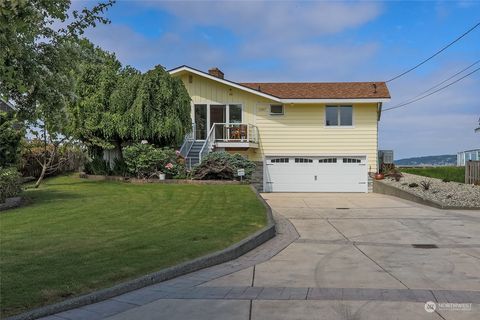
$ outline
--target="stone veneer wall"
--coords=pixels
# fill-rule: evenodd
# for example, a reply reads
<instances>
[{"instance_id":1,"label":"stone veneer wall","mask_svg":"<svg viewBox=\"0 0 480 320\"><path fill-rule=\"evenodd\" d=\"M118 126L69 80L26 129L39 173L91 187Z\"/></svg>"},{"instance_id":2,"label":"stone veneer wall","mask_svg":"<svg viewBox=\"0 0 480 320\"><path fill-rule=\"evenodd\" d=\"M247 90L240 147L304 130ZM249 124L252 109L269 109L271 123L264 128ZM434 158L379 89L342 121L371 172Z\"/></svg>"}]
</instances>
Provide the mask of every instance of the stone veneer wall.
<instances>
[{"instance_id":1,"label":"stone veneer wall","mask_svg":"<svg viewBox=\"0 0 480 320\"><path fill-rule=\"evenodd\" d=\"M260 192L263 192L263 161L255 161L256 167L256 168L251 178L251 182L255 189Z\"/></svg>"}]
</instances>

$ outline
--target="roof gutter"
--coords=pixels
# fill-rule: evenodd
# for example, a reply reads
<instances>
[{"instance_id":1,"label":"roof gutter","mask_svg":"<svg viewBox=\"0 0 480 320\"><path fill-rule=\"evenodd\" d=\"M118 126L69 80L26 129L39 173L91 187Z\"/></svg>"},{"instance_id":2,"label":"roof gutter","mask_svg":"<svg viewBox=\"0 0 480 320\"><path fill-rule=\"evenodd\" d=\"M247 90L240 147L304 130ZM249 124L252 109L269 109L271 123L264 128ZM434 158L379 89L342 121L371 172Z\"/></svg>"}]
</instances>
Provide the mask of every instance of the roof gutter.
<instances>
[{"instance_id":1,"label":"roof gutter","mask_svg":"<svg viewBox=\"0 0 480 320\"><path fill-rule=\"evenodd\" d=\"M387 102L391 100L388 98L326 98L310 99L306 98L308 99L280 99L281 102L286 103L298 103L302 104L303 103L336 103L374 103L376 102L380 104L384 102Z\"/></svg>"}]
</instances>

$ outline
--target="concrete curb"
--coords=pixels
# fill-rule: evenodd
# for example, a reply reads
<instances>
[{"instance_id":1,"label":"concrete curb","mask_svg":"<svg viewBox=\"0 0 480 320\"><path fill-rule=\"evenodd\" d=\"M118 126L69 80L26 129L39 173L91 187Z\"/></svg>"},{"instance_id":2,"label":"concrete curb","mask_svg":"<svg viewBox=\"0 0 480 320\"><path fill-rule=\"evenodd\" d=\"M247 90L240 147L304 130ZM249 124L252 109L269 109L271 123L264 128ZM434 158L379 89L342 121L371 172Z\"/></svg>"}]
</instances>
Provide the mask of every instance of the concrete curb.
<instances>
[{"instance_id":1,"label":"concrete curb","mask_svg":"<svg viewBox=\"0 0 480 320\"><path fill-rule=\"evenodd\" d=\"M254 187L250 186L266 209L267 223L265 227L237 243L227 248L205 256L171 267L111 287L70 299L54 304L34 309L21 314L6 318L6 320L29 320L47 316L98 302L135 290L193 272L202 269L233 260L241 256L262 244L275 236L276 230L271 208Z\"/></svg>"},{"instance_id":2,"label":"concrete curb","mask_svg":"<svg viewBox=\"0 0 480 320\"><path fill-rule=\"evenodd\" d=\"M390 185L378 180L373 180L373 192L388 195L394 196L421 204L445 210L480 210L480 208L476 207L469 207L449 206L442 204L442 203L423 198L417 195Z\"/></svg>"}]
</instances>

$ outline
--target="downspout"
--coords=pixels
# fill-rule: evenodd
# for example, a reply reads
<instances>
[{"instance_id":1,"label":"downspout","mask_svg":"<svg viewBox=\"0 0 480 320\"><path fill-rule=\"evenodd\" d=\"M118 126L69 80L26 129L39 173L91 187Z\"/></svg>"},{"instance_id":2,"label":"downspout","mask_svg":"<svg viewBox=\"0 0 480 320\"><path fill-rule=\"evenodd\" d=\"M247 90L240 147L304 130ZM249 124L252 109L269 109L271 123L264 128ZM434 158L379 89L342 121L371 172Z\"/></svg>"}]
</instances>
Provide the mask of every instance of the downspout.
<instances>
[{"instance_id":1,"label":"downspout","mask_svg":"<svg viewBox=\"0 0 480 320\"><path fill-rule=\"evenodd\" d=\"M377 149L376 156L376 163L377 169L376 167L376 172L379 172L380 169L379 165L378 149L379 151L379 133L378 135L379 129L379 123L381 116L382 106L382 102L378 102L377 105L377 130L376 134L377 134L376 140L377 146L376 151Z\"/></svg>"},{"instance_id":2,"label":"downspout","mask_svg":"<svg viewBox=\"0 0 480 320\"><path fill-rule=\"evenodd\" d=\"M378 102L377 105L377 122L380 121L382 109L382 102Z\"/></svg>"}]
</instances>

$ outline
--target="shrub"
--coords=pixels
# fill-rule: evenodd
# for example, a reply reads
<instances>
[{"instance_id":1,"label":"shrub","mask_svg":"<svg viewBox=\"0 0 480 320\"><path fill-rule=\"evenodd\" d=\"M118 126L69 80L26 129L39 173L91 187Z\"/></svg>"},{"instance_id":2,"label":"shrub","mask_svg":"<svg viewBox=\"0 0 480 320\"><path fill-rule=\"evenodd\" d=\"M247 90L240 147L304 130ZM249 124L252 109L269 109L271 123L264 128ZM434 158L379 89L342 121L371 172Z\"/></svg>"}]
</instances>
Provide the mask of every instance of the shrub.
<instances>
[{"instance_id":1,"label":"shrub","mask_svg":"<svg viewBox=\"0 0 480 320\"><path fill-rule=\"evenodd\" d=\"M55 157L52 164L48 169L45 176L52 176L69 172L77 171L86 163L86 155L81 145L77 144L68 144L59 146ZM29 177L27 176L37 177L41 174L42 168L39 162L45 156L49 157L53 149L53 145L47 145L46 151L41 140L33 140L24 143L19 166L19 170L22 176Z\"/></svg>"},{"instance_id":2,"label":"shrub","mask_svg":"<svg viewBox=\"0 0 480 320\"><path fill-rule=\"evenodd\" d=\"M448 180L463 183L465 182L465 167L456 167L443 166L439 167L417 168L403 168L402 170L403 172L422 176L431 178L444 179L444 178Z\"/></svg>"},{"instance_id":3,"label":"shrub","mask_svg":"<svg viewBox=\"0 0 480 320\"><path fill-rule=\"evenodd\" d=\"M98 158L93 158L92 161L88 162L85 166L85 171L87 174L100 175L109 175L110 171L110 166L108 161L102 159L97 157Z\"/></svg>"},{"instance_id":4,"label":"shrub","mask_svg":"<svg viewBox=\"0 0 480 320\"><path fill-rule=\"evenodd\" d=\"M414 182L407 185L411 188L414 188L420 186L416 183Z\"/></svg>"},{"instance_id":5,"label":"shrub","mask_svg":"<svg viewBox=\"0 0 480 320\"><path fill-rule=\"evenodd\" d=\"M237 170L242 168L245 169L245 178L249 179L255 170L256 164L240 154L232 154L225 152L212 152L205 157L199 165L194 168L193 175L193 179L206 180L212 180L216 179L225 180L234 180L237 176Z\"/></svg>"},{"instance_id":6,"label":"shrub","mask_svg":"<svg viewBox=\"0 0 480 320\"><path fill-rule=\"evenodd\" d=\"M156 148L150 144L144 144L136 143L123 149L124 157L128 172L140 178L148 178L153 175L156 175L160 172L164 173L176 178L185 175L185 167L174 149L168 148Z\"/></svg>"},{"instance_id":7,"label":"shrub","mask_svg":"<svg viewBox=\"0 0 480 320\"><path fill-rule=\"evenodd\" d=\"M386 175L395 171L396 169L394 164L392 164L382 163L380 169L380 173L382 173Z\"/></svg>"},{"instance_id":8,"label":"shrub","mask_svg":"<svg viewBox=\"0 0 480 320\"><path fill-rule=\"evenodd\" d=\"M114 158L114 163L113 167L111 171L114 176L121 176L125 177L129 175L129 173L127 165L125 161L121 159L117 158L115 160Z\"/></svg>"},{"instance_id":9,"label":"shrub","mask_svg":"<svg viewBox=\"0 0 480 320\"><path fill-rule=\"evenodd\" d=\"M19 194L21 190L21 185L20 176L18 172L15 168L0 168L0 203L4 203L6 198L13 197Z\"/></svg>"},{"instance_id":10,"label":"shrub","mask_svg":"<svg viewBox=\"0 0 480 320\"><path fill-rule=\"evenodd\" d=\"M383 163L380 169L380 173L384 173L385 177L389 177L393 179L398 182L400 181L403 176L401 172L396 168L394 164L387 164Z\"/></svg>"},{"instance_id":11,"label":"shrub","mask_svg":"<svg viewBox=\"0 0 480 320\"><path fill-rule=\"evenodd\" d=\"M16 165L19 158L21 141L24 134L24 131L19 122L15 120L13 113L7 113L0 111L0 167L6 167Z\"/></svg>"},{"instance_id":12,"label":"shrub","mask_svg":"<svg viewBox=\"0 0 480 320\"><path fill-rule=\"evenodd\" d=\"M426 191L430 189L431 183L430 181L426 181L424 180L420 182L421 187L422 185L423 191L424 189Z\"/></svg>"}]
</instances>

